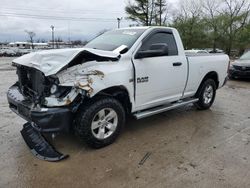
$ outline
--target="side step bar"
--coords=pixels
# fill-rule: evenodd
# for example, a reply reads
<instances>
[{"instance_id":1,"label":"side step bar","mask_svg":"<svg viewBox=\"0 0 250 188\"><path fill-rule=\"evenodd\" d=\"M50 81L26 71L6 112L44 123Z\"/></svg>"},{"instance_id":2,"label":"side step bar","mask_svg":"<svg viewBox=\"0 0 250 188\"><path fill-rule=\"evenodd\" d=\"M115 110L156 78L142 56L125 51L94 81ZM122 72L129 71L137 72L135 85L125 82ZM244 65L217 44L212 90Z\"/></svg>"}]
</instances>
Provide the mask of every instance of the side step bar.
<instances>
[{"instance_id":1,"label":"side step bar","mask_svg":"<svg viewBox=\"0 0 250 188\"><path fill-rule=\"evenodd\" d=\"M157 107L143 111L138 112L134 114L134 115L136 119L140 119L153 115L157 114L174 109L184 106L188 104L194 103L198 101L200 99L194 98L196 99L193 98L186 100L183 100L170 104Z\"/></svg>"}]
</instances>

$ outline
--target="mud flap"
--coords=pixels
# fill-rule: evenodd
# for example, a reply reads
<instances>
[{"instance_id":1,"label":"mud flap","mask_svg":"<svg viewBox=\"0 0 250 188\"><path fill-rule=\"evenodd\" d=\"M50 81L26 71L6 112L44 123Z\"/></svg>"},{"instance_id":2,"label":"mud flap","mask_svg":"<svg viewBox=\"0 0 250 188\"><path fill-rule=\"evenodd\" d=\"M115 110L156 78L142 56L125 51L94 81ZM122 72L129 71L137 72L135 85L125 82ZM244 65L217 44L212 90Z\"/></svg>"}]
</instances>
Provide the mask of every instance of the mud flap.
<instances>
[{"instance_id":1,"label":"mud flap","mask_svg":"<svg viewBox=\"0 0 250 188\"><path fill-rule=\"evenodd\" d=\"M55 148L50 144L49 143L43 135L35 130L31 125L30 123L27 123L23 125L23 130L22 128L21 133L26 143L30 149L33 154L38 158L42 160L53 162L56 162L64 159L68 157L68 155L64 155L55 150Z\"/></svg>"}]
</instances>

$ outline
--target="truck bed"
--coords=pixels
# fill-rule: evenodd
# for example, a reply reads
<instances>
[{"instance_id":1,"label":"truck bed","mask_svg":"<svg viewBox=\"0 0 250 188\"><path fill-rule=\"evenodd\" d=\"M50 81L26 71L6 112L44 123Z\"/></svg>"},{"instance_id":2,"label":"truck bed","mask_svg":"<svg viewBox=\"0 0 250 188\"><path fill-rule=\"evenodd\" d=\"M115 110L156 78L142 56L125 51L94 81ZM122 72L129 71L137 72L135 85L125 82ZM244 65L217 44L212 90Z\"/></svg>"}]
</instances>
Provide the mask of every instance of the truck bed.
<instances>
[{"instance_id":1,"label":"truck bed","mask_svg":"<svg viewBox=\"0 0 250 188\"><path fill-rule=\"evenodd\" d=\"M213 56L219 56L224 55L222 56L226 55L222 53L195 53L185 52L185 55L188 57L192 57L196 56L194 57L199 56L210 56L208 57Z\"/></svg>"},{"instance_id":2,"label":"truck bed","mask_svg":"<svg viewBox=\"0 0 250 188\"><path fill-rule=\"evenodd\" d=\"M218 88L222 87L227 76L227 71L229 60L228 56L225 54L202 54L188 53L190 54L186 54L186 56L188 63L188 78L186 87L185 92L184 92L186 96L190 95L191 96L194 94L193 91L197 91L199 84L208 72L216 72L219 82Z\"/></svg>"}]
</instances>

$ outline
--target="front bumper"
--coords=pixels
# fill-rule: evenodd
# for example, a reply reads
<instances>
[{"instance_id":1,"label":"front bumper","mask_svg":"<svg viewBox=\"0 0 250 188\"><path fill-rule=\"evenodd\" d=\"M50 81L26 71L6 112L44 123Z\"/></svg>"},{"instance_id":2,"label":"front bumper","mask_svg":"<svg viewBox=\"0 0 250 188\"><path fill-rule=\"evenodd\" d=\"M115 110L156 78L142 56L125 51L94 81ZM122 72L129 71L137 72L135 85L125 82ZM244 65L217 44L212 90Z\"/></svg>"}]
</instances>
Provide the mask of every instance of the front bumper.
<instances>
[{"instance_id":1,"label":"front bumper","mask_svg":"<svg viewBox=\"0 0 250 188\"><path fill-rule=\"evenodd\" d=\"M56 162L67 158L68 156L69 155L65 155L57 151L47 140L41 133L36 131L31 125L30 123L26 123L23 125L23 129L21 131L22 136L33 155L42 160L53 162Z\"/></svg>"},{"instance_id":2,"label":"front bumper","mask_svg":"<svg viewBox=\"0 0 250 188\"><path fill-rule=\"evenodd\" d=\"M21 117L30 122L34 129L40 132L47 133L68 132L73 121L73 114L70 109L66 107L50 108L36 108L32 107L34 106L32 102L24 97L20 92L18 86L14 85L10 87L7 93L7 97L9 104L10 109Z\"/></svg>"},{"instance_id":3,"label":"front bumper","mask_svg":"<svg viewBox=\"0 0 250 188\"><path fill-rule=\"evenodd\" d=\"M250 78L250 71L238 70L231 68L229 71L229 76L231 77L246 78Z\"/></svg>"}]
</instances>

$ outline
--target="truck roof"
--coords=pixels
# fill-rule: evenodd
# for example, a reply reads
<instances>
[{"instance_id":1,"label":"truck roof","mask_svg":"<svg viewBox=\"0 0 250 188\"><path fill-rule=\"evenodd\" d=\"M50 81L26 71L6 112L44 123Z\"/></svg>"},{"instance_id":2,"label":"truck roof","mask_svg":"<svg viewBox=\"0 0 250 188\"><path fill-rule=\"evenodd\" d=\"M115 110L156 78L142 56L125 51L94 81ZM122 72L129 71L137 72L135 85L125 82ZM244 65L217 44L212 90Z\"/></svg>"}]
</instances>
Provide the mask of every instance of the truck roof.
<instances>
[{"instance_id":1,"label":"truck roof","mask_svg":"<svg viewBox=\"0 0 250 188\"><path fill-rule=\"evenodd\" d=\"M117 30L132 29L146 29L144 30L151 29L169 29L173 30L174 28L162 26L137 26L133 27L127 27L116 29Z\"/></svg>"}]
</instances>

